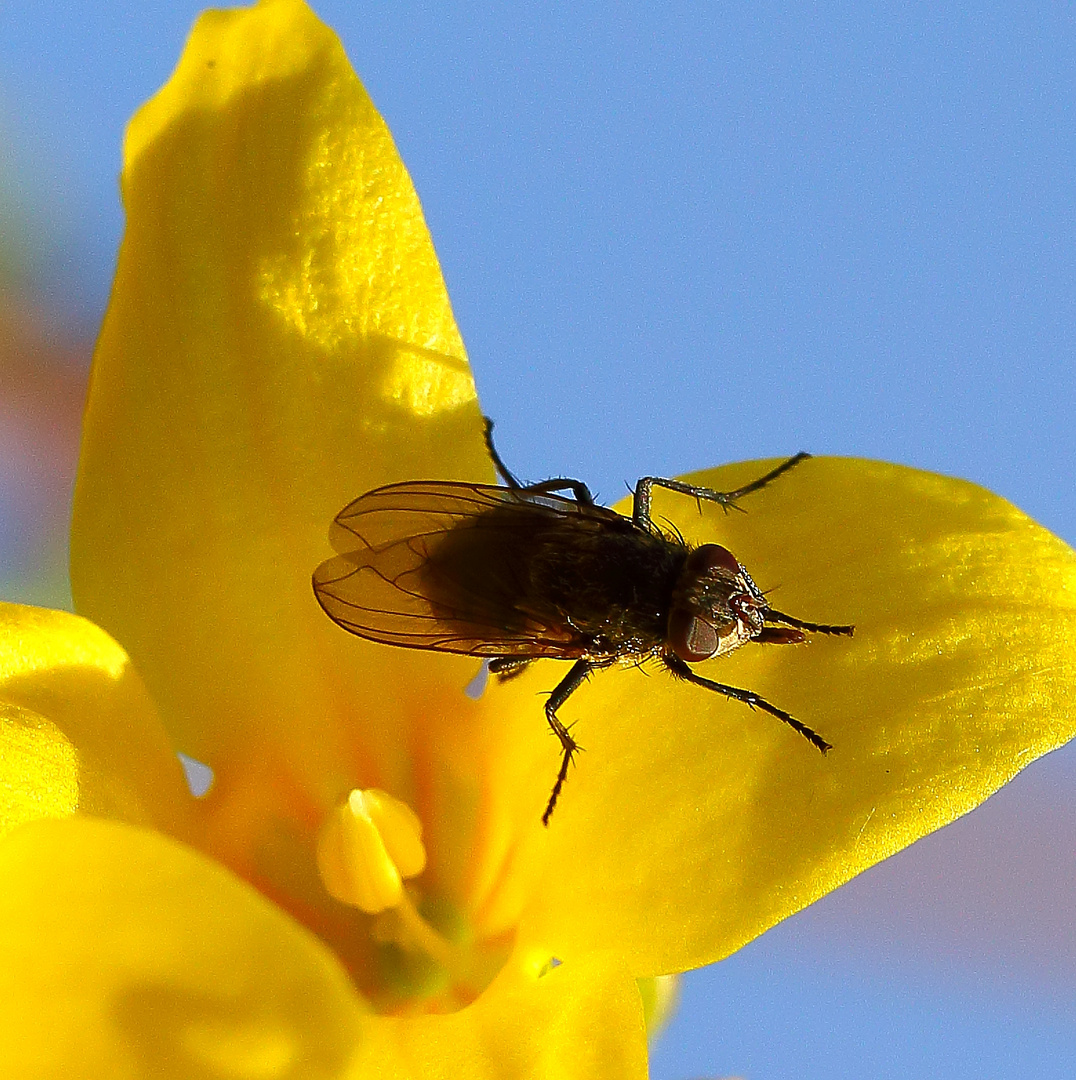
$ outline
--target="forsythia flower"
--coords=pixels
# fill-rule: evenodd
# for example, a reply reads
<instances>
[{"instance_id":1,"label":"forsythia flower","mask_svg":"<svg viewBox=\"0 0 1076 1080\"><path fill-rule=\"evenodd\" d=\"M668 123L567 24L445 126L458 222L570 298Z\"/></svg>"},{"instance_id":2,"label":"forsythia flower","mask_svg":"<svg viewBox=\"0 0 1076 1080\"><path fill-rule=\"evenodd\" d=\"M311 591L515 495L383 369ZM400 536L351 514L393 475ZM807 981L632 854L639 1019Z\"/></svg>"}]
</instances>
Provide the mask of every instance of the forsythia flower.
<instances>
[{"instance_id":1,"label":"forsythia flower","mask_svg":"<svg viewBox=\"0 0 1076 1080\"><path fill-rule=\"evenodd\" d=\"M642 1077L647 1072L642 980L715 961L880 859L968 810L1076 729L1076 554L1009 504L970 484L871 461L815 458L728 517L658 492L654 517L674 517L691 540L725 543L764 582L782 582L781 607L805 618L856 623L856 637L783 648L746 647L719 661L721 681L749 688L814 725L835 747L826 759L773 718L674 680L626 669L596 677L569 704L588 752L573 772L548 830L539 821L559 757L536 695L556 684L564 667L545 661L475 701L464 695L475 661L381 646L342 634L320 611L309 589L332 516L357 493L415 477L492 481L472 378L417 199L390 137L333 36L300 0L265 0L253 9L203 14L171 81L130 123L122 184L129 222L94 363L74 512L71 579L80 617L8 605L0 609L0 1043L7 1077ZM210 763L216 780L204 800L189 796L174 750ZM695 479L726 491L765 470L758 462L710 471Z\"/></svg>"}]
</instances>

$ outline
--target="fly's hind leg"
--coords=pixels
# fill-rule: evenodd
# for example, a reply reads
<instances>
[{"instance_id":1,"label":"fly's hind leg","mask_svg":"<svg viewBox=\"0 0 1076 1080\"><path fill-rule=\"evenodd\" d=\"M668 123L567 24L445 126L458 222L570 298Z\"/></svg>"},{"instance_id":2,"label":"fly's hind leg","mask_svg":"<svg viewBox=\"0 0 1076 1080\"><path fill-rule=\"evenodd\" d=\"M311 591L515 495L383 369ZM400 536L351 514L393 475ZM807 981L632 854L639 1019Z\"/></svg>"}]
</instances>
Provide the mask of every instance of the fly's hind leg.
<instances>
[{"instance_id":1,"label":"fly's hind leg","mask_svg":"<svg viewBox=\"0 0 1076 1080\"><path fill-rule=\"evenodd\" d=\"M593 496L584 482L568 478L555 478L530 485L525 488L526 491L538 494L551 493L563 491L571 491L578 503L589 506L594 506Z\"/></svg>"},{"instance_id":2,"label":"fly's hind leg","mask_svg":"<svg viewBox=\"0 0 1076 1080\"><path fill-rule=\"evenodd\" d=\"M488 416L483 418L484 424L484 437L488 452L498 473L508 488L519 489L524 487L511 471L507 468L495 447L492 436L494 421Z\"/></svg>"},{"instance_id":3,"label":"fly's hind leg","mask_svg":"<svg viewBox=\"0 0 1076 1080\"><path fill-rule=\"evenodd\" d=\"M522 484L514 474L507 468L495 447L492 437L494 423L490 417L484 417L484 436L488 452L498 473L508 488L543 494L571 490L577 502L587 505L594 505L594 499L584 482L568 478L556 478L528 485Z\"/></svg>"},{"instance_id":4,"label":"fly's hind leg","mask_svg":"<svg viewBox=\"0 0 1076 1080\"><path fill-rule=\"evenodd\" d=\"M507 657L499 657L489 660L487 666L490 672L497 675L499 682L509 681L523 673L531 662L531 659L522 659L511 656Z\"/></svg>"},{"instance_id":5,"label":"fly's hind leg","mask_svg":"<svg viewBox=\"0 0 1076 1080\"><path fill-rule=\"evenodd\" d=\"M568 771L576 753L581 749L557 715L557 711L577 688L586 680L593 669L605 665L591 660L579 659L573 665L566 675L550 694L545 706L545 712L548 724L561 743L562 758L557 777L542 818L543 825L547 825L567 777ZM512 657L499 657L489 661L488 668L503 681L514 678L525 670L532 660Z\"/></svg>"},{"instance_id":6,"label":"fly's hind leg","mask_svg":"<svg viewBox=\"0 0 1076 1080\"><path fill-rule=\"evenodd\" d=\"M597 665L592 661L585 659L578 659L564 678L551 693L545 707L546 718L551 728L560 741L562 749L562 759L558 775L542 818L543 825L547 825L567 776L569 768L579 747L567 728L556 715L557 710L586 679L590 673Z\"/></svg>"},{"instance_id":7,"label":"fly's hind leg","mask_svg":"<svg viewBox=\"0 0 1076 1080\"><path fill-rule=\"evenodd\" d=\"M652 531L650 512L651 492L653 485L694 497L699 504L704 500L718 503L727 511L731 509L741 509L736 503L737 499L759 490L790 469L812 455L801 451L763 476L731 492L721 492L675 480L659 477L643 477L637 482L633 503L633 521L636 526L646 531Z\"/></svg>"}]
</instances>

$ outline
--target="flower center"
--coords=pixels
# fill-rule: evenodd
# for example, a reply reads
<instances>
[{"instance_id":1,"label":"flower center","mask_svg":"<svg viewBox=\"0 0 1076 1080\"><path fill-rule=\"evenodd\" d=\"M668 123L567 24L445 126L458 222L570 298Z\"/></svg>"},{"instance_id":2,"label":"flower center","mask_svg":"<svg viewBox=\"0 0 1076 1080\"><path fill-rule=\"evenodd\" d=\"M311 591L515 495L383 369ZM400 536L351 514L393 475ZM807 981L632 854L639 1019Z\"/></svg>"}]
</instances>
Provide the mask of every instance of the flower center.
<instances>
[{"instance_id":1,"label":"flower center","mask_svg":"<svg viewBox=\"0 0 1076 1080\"><path fill-rule=\"evenodd\" d=\"M420 819L406 804L377 789L356 790L324 821L317 839L317 864L324 888L335 900L377 917L372 928L373 938L383 945L394 946L415 957L424 957L442 970L451 985L450 996L462 1004L475 997L485 988L500 962L490 969L491 956L483 963L473 951L442 934L420 911L421 895L413 885L405 885L405 880L418 876L427 865Z\"/></svg>"},{"instance_id":2,"label":"flower center","mask_svg":"<svg viewBox=\"0 0 1076 1080\"><path fill-rule=\"evenodd\" d=\"M317 862L325 889L336 899L372 915L399 906L404 896L403 879L418 875L426 866L426 852L421 839L422 823L406 804L377 789L355 789L324 823L318 837Z\"/></svg>"}]
</instances>

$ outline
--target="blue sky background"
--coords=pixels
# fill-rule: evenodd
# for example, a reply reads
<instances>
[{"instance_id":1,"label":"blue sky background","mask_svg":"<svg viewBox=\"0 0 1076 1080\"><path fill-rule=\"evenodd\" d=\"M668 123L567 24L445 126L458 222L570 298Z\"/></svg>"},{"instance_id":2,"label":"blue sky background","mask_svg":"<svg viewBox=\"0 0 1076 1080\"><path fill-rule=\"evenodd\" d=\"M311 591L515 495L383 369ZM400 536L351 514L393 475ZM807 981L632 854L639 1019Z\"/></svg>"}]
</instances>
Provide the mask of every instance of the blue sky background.
<instances>
[{"instance_id":1,"label":"blue sky background","mask_svg":"<svg viewBox=\"0 0 1076 1080\"><path fill-rule=\"evenodd\" d=\"M610 501L638 477L796 451L876 457L970 478L1000 493L1076 544L1076 197L1076 12L1064 3L615 3L449 4L323 0L314 7L335 29L395 135L424 205L486 409L497 419L500 450L521 476L578 475ZM656 1080L737 1074L747 1077L1069 1077L1076 1054L1076 752L1070 747L1037 764L983 809L882 865L723 963L687 978L681 1014L653 1055ZM169 76L199 3L5 1L0 7L0 127L6 172L37 250L36 283L77 330L100 320L122 225L117 186L122 129L131 112Z\"/></svg>"}]
</instances>

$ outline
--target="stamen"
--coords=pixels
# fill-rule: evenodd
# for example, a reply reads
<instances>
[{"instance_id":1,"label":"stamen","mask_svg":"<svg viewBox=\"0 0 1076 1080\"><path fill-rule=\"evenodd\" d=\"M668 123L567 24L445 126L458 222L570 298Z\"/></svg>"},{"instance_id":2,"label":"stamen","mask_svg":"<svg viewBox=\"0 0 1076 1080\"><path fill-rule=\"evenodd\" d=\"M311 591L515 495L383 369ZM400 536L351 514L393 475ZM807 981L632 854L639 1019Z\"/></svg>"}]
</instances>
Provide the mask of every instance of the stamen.
<instances>
[{"instance_id":1,"label":"stamen","mask_svg":"<svg viewBox=\"0 0 1076 1080\"><path fill-rule=\"evenodd\" d=\"M478 957L465 946L454 942L435 929L421 913L408 890L404 887L399 903L391 909L383 912L375 922L372 931L375 940L396 945L410 953L426 955L438 965L448 976L455 993L463 995L460 999L464 1004L477 997L499 969L504 957Z\"/></svg>"},{"instance_id":2,"label":"stamen","mask_svg":"<svg viewBox=\"0 0 1076 1080\"><path fill-rule=\"evenodd\" d=\"M335 899L377 916L370 930L376 941L393 944L412 954L425 954L447 974L463 1005L477 997L504 961L499 954L475 956L469 946L456 943L433 927L418 909L416 889L404 887L403 880L420 874L427 863L420 820L407 805L378 789L356 790L325 820L317 841L317 862L324 887Z\"/></svg>"},{"instance_id":3,"label":"stamen","mask_svg":"<svg viewBox=\"0 0 1076 1080\"><path fill-rule=\"evenodd\" d=\"M393 913L396 919L396 942L404 947L423 952L436 962L459 983L466 983L471 980L463 952L431 926L422 916L405 890L402 900Z\"/></svg>"},{"instance_id":4,"label":"stamen","mask_svg":"<svg viewBox=\"0 0 1076 1080\"><path fill-rule=\"evenodd\" d=\"M323 884L335 899L374 914L396 907L404 896L402 879L415 876L425 867L426 853L421 838L421 821L407 805L377 789L355 789L323 824L317 843L317 860Z\"/></svg>"}]
</instances>

